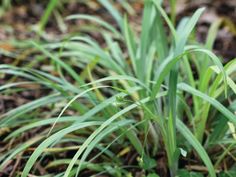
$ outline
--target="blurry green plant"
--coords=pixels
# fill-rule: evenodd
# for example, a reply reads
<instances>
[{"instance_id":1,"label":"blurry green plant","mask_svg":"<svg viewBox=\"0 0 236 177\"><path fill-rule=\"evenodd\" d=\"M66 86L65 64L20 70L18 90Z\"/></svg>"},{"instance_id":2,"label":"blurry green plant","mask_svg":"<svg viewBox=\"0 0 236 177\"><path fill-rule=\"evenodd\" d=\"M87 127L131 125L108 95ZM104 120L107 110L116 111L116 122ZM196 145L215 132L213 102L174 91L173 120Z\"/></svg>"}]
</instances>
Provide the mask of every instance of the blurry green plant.
<instances>
[{"instance_id":1,"label":"blurry green plant","mask_svg":"<svg viewBox=\"0 0 236 177\"><path fill-rule=\"evenodd\" d=\"M11 0L2 0L0 4L0 17L2 17L7 10L11 7Z\"/></svg>"},{"instance_id":2,"label":"blurry green plant","mask_svg":"<svg viewBox=\"0 0 236 177\"><path fill-rule=\"evenodd\" d=\"M170 19L161 5L161 1L149 0L145 1L143 12L141 34L134 30L126 15L122 16L108 0L98 0L109 11L118 25L118 29L96 16L82 14L69 16L67 20L79 19L91 21L98 24L107 47L103 47L89 36L75 36L61 42L46 44L32 43L42 54L35 57L39 63L46 57L53 61L53 68L59 76L55 76L50 72L37 70L30 67L20 68L8 65L0 65L0 72L25 78L31 81L14 82L6 84L0 87L0 91L5 94L22 91L14 88L21 85L38 84L45 90L51 90L50 94L11 110L1 116L0 123L1 127L16 129L6 137L5 141L15 140L23 133L40 127L40 133L22 144L13 148L5 153L0 159L2 169L15 156L35 144L39 144L27 161L22 173L23 177L28 176L35 163L42 160L51 153L62 151L77 150L71 159L56 159L49 163L46 168L51 168L67 164L66 170L53 176L78 176L82 170L88 169L99 174L105 173L114 176L130 176L129 169L133 166L124 166L122 159L122 154L130 151L129 146L138 153L138 165L134 167L141 169L149 176L157 176L155 171L158 161L157 156L163 149L166 153L170 176L202 176L202 174L180 169L179 162L184 158L199 157L205 165L211 177L215 177L220 165L228 154L235 155L235 146L236 140L233 133L236 122L235 110L236 102L230 100L235 98L236 88L234 80L236 60L232 60L223 67L220 59L211 51L221 22L218 21L212 24L205 45L199 44L194 37L193 31L199 18L203 12L204 8L199 9L190 17L183 18L175 29L175 1L171 1L173 11ZM225 150L219 149L216 154L212 156L212 150L219 146ZM65 147L66 143L73 143L78 146ZM48 112L39 107L50 107ZM230 168L236 168L231 164L227 173L231 173ZM73 116L69 115L67 110L73 111ZM165 23L168 27L170 34L166 30ZM196 70L191 69L194 64ZM53 118L58 111L58 116ZM99 162L95 161L99 156Z\"/></svg>"}]
</instances>

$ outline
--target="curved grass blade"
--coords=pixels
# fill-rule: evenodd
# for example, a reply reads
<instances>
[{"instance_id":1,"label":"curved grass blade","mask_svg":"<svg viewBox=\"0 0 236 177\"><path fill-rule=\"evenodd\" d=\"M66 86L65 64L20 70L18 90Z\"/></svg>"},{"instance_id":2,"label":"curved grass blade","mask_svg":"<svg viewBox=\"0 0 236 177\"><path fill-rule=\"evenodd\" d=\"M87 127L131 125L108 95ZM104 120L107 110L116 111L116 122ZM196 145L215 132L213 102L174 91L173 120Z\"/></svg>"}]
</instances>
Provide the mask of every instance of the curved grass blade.
<instances>
[{"instance_id":1,"label":"curved grass blade","mask_svg":"<svg viewBox=\"0 0 236 177\"><path fill-rule=\"evenodd\" d=\"M178 89L188 92L194 95L199 97L204 100L208 102L224 115L228 120L236 125L236 115L235 115L226 108L219 102L213 98L212 98L205 94L184 83L180 83L179 85L178 83Z\"/></svg>"},{"instance_id":2,"label":"curved grass blade","mask_svg":"<svg viewBox=\"0 0 236 177\"><path fill-rule=\"evenodd\" d=\"M131 106L126 107L122 110L118 112L111 117L107 120L97 129L88 137L81 147L74 156L66 170L64 177L68 176L74 165L77 160L81 155L87 148L90 144L97 136L97 135L111 123L118 118L124 114L139 106L139 105L147 102L150 101L150 98L144 98L136 103L129 105ZM156 96L159 97L163 96L163 93L160 93Z\"/></svg>"},{"instance_id":3,"label":"curved grass blade","mask_svg":"<svg viewBox=\"0 0 236 177\"><path fill-rule=\"evenodd\" d=\"M219 68L223 75L224 83L226 89L227 87L227 77L224 69L218 57L210 51L209 50L194 46L195 47L190 47L185 50L182 54L177 56L177 57L170 56L164 60L162 64L160 66L158 72L157 70L158 75L157 73L158 78L155 84L154 85L151 96L152 100L158 92L164 79L168 74L170 71L181 58L186 55L193 52L201 52L207 54L217 66Z\"/></svg>"},{"instance_id":4,"label":"curved grass blade","mask_svg":"<svg viewBox=\"0 0 236 177\"><path fill-rule=\"evenodd\" d=\"M118 122L116 122L113 124L112 124L102 131L97 136L89 145L83 154L80 160L79 166L77 172L77 177L78 175L80 170L82 166L82 162L83 164L85 160L89 154L98 143L106 136L110 134L118 129L122 128L123 127L131 124L134 123L134 120L122 120Z\"/></svg>"},{"instance_id":5,"label":"curved grass blade","mask_svg":"<svg viewBox=\"0 0 236 177\"><path fill-rule=\"evenodd\" d=\"M131 81L138 84L149 91L150 91L149 88L145 87L147 86L139 80L131 76L125 75L119 75L115 76L110 76L100 79L93 81L87 84L82 85L81 88L87 86L103 82L107 81L120 80L126 80Z\"/></svg>"},{"instance_id":6,"label":"curved grass blade","mask_svg":"<svg viewBox=\"0 0 236 177\"><path fill-rule=\"evenodd\" d=\"M43 139L43 136L38 136L36 137L31 139L22 144L15 148L9 151L6 155L6 156L7 157L3 156L1 157L0 161L2 161L1 164L0 165L0 170L2 170L5 165L6 164L18 154L23 151L29 147L42 139ZM4 161L1 160L3 159L1 158L5 157Z\"/></svg>"},{"instance_id":7,"label":"curved grass blade","mask_svg":"<svg viewBox=\"0 0 236 177\"><path fill-rule=\"evenodd\" d=\"M207 153L204 148L195 137L187 127L178 119L177 119L176 123L178 131L182 134L185 138L193 147L197 152L198 154L201 158L207 167L210 175L212 177L216 177L215 171L212 163Z\"/></svg>"},{"instance_id":8,"label":"curved grass blade","mask_svg":"<svg viewBox=\"0 0 236 177\"><path fill-rule=\"evenodd\" d=\"M26 164L22 173L22 177L27 177L31 169L38 158L41 155L45 148L46 148L62 138L64 136L67 134L79 129L91 126L99 125L103 123L102 122L96 121L89 121L91 122L77 123L75 124L66 128L61 130L54 134L49 137L41 143L30 157Z\"/></svg>"},{"instance_id":9,"label":"curved grass blade","mask_svg":"<svg viewBox=\"0 0 236 177\"><path fill-rule=\"evenodd\" d=\"M99 17L90 15L82 14L78 14L74 15L71 15L66 18L66 20L70 20L77 19L87 20L98 23L100 25L104 27L112 32L118 37L120 36L120 34L113 26L106 22L100 19Z\"/></svg>"},{"instance_id":10,"label":"curved grass blade","mask_svg":"<svg viewBox=\"0 0 236 177\"><path fill-rule=\"evenodd\" d=\"M111 86L98 86L96 87L90 88L84 91L77 95L69 101L66 105L62 110L53 124L48 133L49 136L51 132L55 126L57 122L66 110L74 101L88 92L89 92L96 89L101 88L107 88Z\"/></svg>"},{"instance_id":11,"label":"curved grass blade","mask_svg":"<svg viewBox=\"0 0 236 177\"><path fill-rule=\"evenodd\" d=\"M122 21L122 17L118 11L116 10L110 2L109 0L98 0L109 12L113 17L115 19L121 30L123 29Z\"/></svg>"},{"instance_id":12,"label":"curved grass blade","mask_svg":"<svg viewBox=\"0 0 236 177\"><path fill-rule=\"evenodd\" d=\"M9 140L9 139L14 137L14 138L20 135L20 134L29 130L36 127L41 127L49 124L53 124L56 120L58 118L51 118L43 120L42 120L32 123L31 123L20 128L14 131L7 136L4 140L4 141ZM80 120L81 116L64 116L66 117L61 117L59 121L58 119L58 123L64 122L71 123L76 122L74 121L80 122ZM83 120L82 118L81 123Z\"/></svg>"},{"instance_id":13,"label":"curved grass blade","mask_svg":"<svg viewBox=\"0 0 236 177\"><path fill-rule=\"evenodd\" d=\"M47 105L53 103L55 103L61 100L65 99L66 98L62 96L57 93L58 94L55 94L43 97L34 101L27 103L21 106L11 110L8 112L2 115L1 116L0 118L4 117L3 118L0 122L1 126L0 127L2 127L6 126L15 119L19 117L19 116L24 114L36 108Z\"/></svg>"},{"instance_id":14,"label":"curved grass blade","mask_svg":"<svg viewBox=\"0 0 236 177\"><path fill-rule=\"evenodd\" d=\"M40 45L32 41L31 43L44 54L48 57L50 58L58 64L68 72L78 83L82 85L84 83L83 81L75 71L68 65L57 57L48 52L47 50Z\"/></svg>"}]
</instances>

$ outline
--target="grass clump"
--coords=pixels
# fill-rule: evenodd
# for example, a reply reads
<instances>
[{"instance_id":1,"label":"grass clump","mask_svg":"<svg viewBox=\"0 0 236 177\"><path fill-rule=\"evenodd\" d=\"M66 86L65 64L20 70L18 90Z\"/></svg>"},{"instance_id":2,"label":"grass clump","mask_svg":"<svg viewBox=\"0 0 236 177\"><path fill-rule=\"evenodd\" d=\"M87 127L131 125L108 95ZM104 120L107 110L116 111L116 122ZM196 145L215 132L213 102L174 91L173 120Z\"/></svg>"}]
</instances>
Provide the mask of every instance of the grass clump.
<instances>
[{"instance_id":1,"label":"grass clump","mask_svg":"<svg viewBox=\"0 0 236 177\"><path fill-rule=\"evenodd\" d=\"M54 171L49 175L58 176L79 176L86 172L92 175L107 174L113 176L132 176L131 172L142 171L143 176L201 176L207 174L212 177L219 175L233 174L235 167L230 161L235 156L235 138L234 134L236 121L234 100L236 88L234 80L236 60L232 60L223 67L220 59L211 51L219 25L213 23L205 45L197 43L193 30L205 8L198 9L192 16L181 19L176 28L175 1L171 1L171 19L161 5L161 1L148 0L144 2L141 30L140 34L134 30L126 15L122 15L106 0L98 1L107 9L118 25L118 29L98 17L84 14L68 16L67 20L79 19L92 21L98 24L106 46L102 47L97 41L86 35L74 36L60 42L43 44L39 42L30 43L40 52L36 58L38 65L45 59L49 59L53 69L49 72L29 67L21 68L8 65L1 65L0 72L25 79L23 81L8 83L0 87L2 94L21 91L14 88L29 84L39 85L40 89L44 89L49 93L40 98L11 110L2 115L0 120L2 129L7 127L13 131L5 138L5 142L16 140L24 133L30 132L35 128L37 133L23 143L13 147L2 155L0 168L4 169L7 163L19 155L27 161L22 168L21 176L26 177L36 169L35 164L46 164L46 170L55 169L61 167L59 171ZM161 169L157 168L161 162L160 155L167 161ZM32 154L28 155L29 147L35 147ZM125 161L124 157L130 158L135 157L130 163ZM196 66L196 75L193 74L192 65ZM227 170L222 169L223 162L227 166ZM194 171L198 166L200 171Z\"/></svg>"}]
</instances>

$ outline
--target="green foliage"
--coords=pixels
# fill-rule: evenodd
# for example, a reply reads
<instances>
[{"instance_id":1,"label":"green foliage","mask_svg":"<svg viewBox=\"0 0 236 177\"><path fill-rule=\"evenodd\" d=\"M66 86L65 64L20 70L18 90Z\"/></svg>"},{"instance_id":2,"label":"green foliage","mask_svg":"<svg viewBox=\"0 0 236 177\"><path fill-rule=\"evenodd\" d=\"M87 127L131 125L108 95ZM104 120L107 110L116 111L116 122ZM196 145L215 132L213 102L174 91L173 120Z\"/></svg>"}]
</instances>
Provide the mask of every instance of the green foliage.
<instances>
[{"instance_id":1,"label":"green foliage","mask_svg":"<svg viewBox=\"0 0 236 177\"><path fill-rule=\"evenodd\" d=\"M97 24L107 47L102 47L98 42L86 35L74 36L64 41L44 44L39 42L30 42L45 60L51 60L52 70L58 74L28 67L20 68L9 65L0 65L0 73L15 76L25 81L10 82L0 87L0 92L7 95L23 85L36 84L48 91L47 95L8 111L2 115L0 120L1 128L8 128L13 130L3 141L7 142L19 138L22 133L26 133L36 129L41 130L38 134L18 146L14 146L0 157L0 170L4 169L5 165L19 154L24 152L31 146L37 147L30 156L24 155L27 161L22 173L22 177L27 177L30 173L34 173L35 164L43 161L46 156L53 156L58 151L70 151L70 147L74 150L73 157L62 159L56 157L49 163L47 168L55 168L67 165L60 173L50 175L66 176L79 176L84 169L100 174L104 173L113 176L130 176L129 168L124 166L122 157L127 153L134 153L138 156L136 160L137 164L131 167L143 172L149 177L157 177L156 170L159 163L158 155L164 151L166 156L169 172L172 177L176 176L187 177L192 176L201 177L205 173L184 170L180 168L179 162L183 161L181 150L187 153L185 158L196 158L199 166L205 165L210 177L216 177L223 159L227 156L235 155L235 138L231 128L236 125L235 102L227 101L235 98L236 88L234 76L236 63L235 59L223 66L220 59L211 51L220 22L213 23L204 46L195 40L192 32L205 8L198 9L191 17L182 18L176 28L175 0L171 1L171 20L161 5L161 1L149 0L145 1L144 6L141 33L137 33L126 15L121 15L108 0L98 1L107 9L118 25L118 29L97 17L84 14L71 15L65 20L89 20ZM51 1L41 21L41 29L43 29L56 1ZM211 155L213 151L221 145L225 149L223 154ZM219 176L233 175L233 171L220 171ZM193 74L192 65L196 65L197 79ZM66 143L72 143L76 146L66 147ZM167 24L170 35L166 32L165 23ZM43 60L38 60L36 64L41 65ZM192 34L193 40L188 39ZM232 124L230 130L228 123ZM192 101L192 106L188 103Z\"/></svg>"}]
</instances>

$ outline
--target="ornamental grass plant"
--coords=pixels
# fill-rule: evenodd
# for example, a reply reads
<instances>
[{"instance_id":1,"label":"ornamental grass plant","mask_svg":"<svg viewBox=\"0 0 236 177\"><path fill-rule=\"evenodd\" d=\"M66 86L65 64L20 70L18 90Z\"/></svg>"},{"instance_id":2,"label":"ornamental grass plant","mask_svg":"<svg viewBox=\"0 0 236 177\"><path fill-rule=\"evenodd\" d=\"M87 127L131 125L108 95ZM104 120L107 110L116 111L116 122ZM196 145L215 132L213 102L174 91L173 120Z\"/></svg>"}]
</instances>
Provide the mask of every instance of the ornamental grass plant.
<instances>
[{"instance_id":1,"label":"ornamental grass plant","mask_svg":"<svg viewBox=\"0 0 236 177\"><path fill-rule=\"evenodd\" d=\"M104 43L102 44L86 33L72 34L65 38L53 42L31 41L19 42L15 44L24 48L33 47L35 51L34 60L21 67L4 64L0 65L0 74L14 78L0 87L1 95L9 95L27 90L29 85L34 86L45 94L32 101L5 112L0 118L1 129L7 128L11 131L2 141L14 144L0 154L0 169L3 170L11 160L15 160L20 156L23 165L19 176L26 177L32 175L39 175L37 165L45 166L47 172L46 176L100 176L104 175L121 177L125 176L129 177L135 176L135 172L141 172L143 176L154 177L164 175L174 177L206 176L217 177L236 176L235 156L236 152L236 138L235 133L236 117L234 113L236 109L235 95L236 91L235 78L236 62L235 58L223 64L223 59L213 53L212 49L221 21L213 22L209 30L205 43L199 43L196 37L195 28L200 17L206 9L202 8L195 11L191 16L176 20L176 4L174 0L170 1L171 11L168 15L159 0L148 0L144 1L141 25L141 31L136 30L126 13L121 13L107 0L98 0L114 19L116 25L107 22L99 17L86 14L78 14L67 16L66 21L81 20L89 21L96 25ZM49 71L33 66L39 66L45 63L50 66ZM41 30L49 17L44 17ZM28 138L21 138L28 133ZM50 8L47 13L50 14Z\"/></svg>"}]
</instances>

